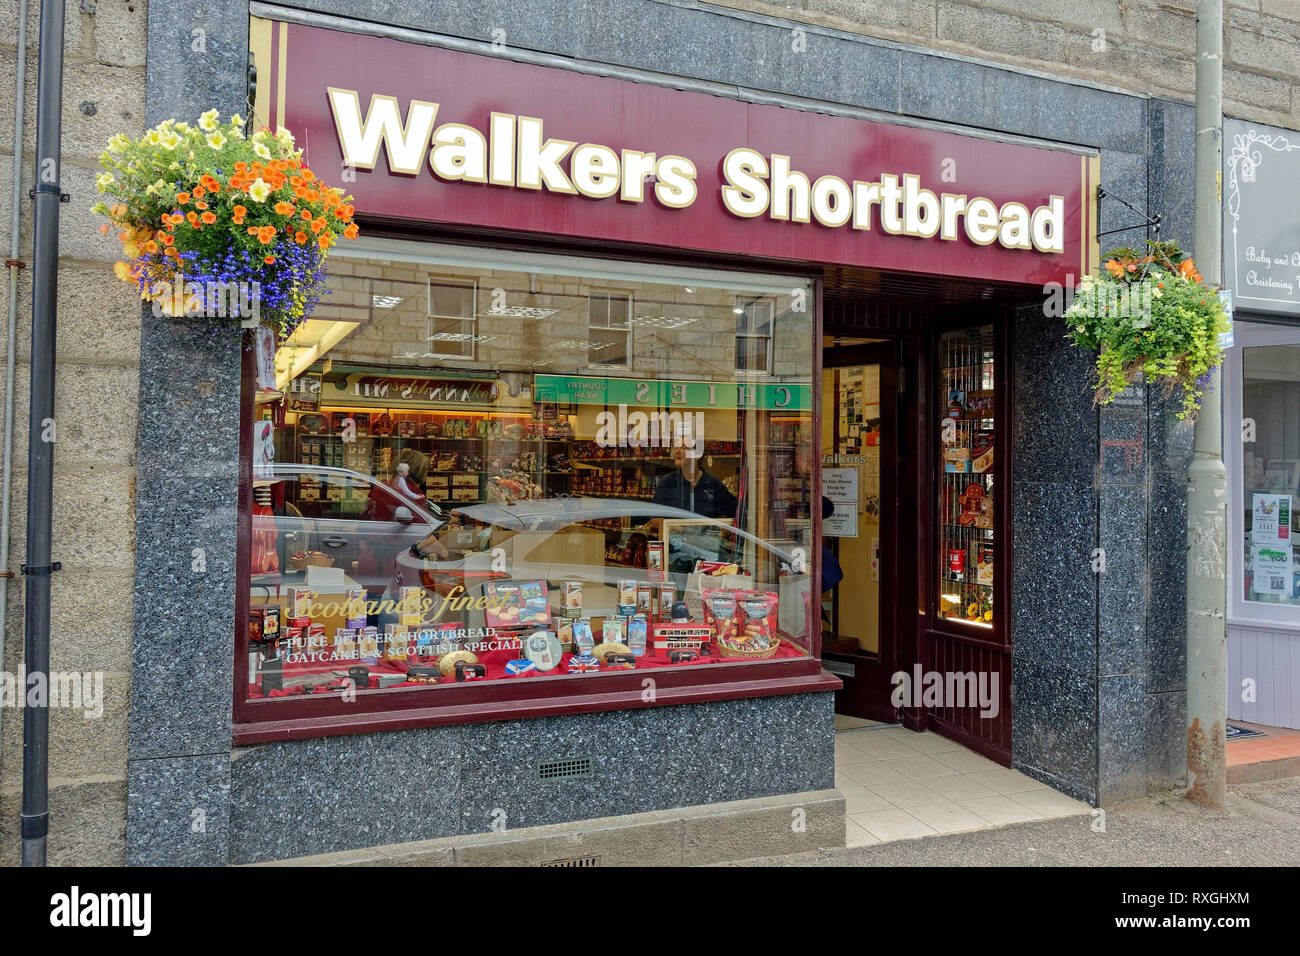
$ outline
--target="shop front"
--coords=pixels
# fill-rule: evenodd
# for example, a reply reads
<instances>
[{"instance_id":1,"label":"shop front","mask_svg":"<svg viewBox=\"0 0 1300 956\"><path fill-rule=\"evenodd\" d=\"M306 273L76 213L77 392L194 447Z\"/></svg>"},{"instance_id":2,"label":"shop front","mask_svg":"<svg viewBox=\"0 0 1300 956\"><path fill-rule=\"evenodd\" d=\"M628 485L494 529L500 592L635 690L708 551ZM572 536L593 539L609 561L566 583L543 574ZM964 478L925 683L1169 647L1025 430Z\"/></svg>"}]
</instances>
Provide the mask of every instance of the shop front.
<instances>
[{"instance_id":1,"label":"shop front","mask_svg":"<svg viewBox=\"0 0 1300 956\"><path fill-rule=\"evenodd\" d=\"M349 190L363 236L331 254L327 297L283 340L252 332L238 371L238 497L216 513L234 544L234 629L213 645L233 649L228 758L217 735L202 770L228 779L227 861L251 862L363 847L774 796L833 793L835 713L948 734L1007 766L1012 763L1016 583L1042 577L1035 544L1013 559L1013 460L1026 423L1051 412L1040 394L1018 420L1026 308L1041 315L1043 291L1097 268L1096 150L775 105L501 56L436 37L265 10L251 20L256 125L292 129L312 169ZM138 813L161 786L144 760L133 777L136 860L152 858ZM286 787L325 817L310 827Z\"/></svg>"},{"instance_id":2,"label":"shop front","mask_svg":"<svg viewBox=\"0 0 1300 956\"><path fill-rule=\"evenodd\" d=\"M1293 507L1300 493L1300 270L1300 205L1291 186L1300 170L1300 150L1291 131L1231 119L1225 122L1224 176L1225 186L1225 281L1234 302L1234 344L1224 355L1224 456L1229 476L1228 542L1228 718L1286 729L1300 726L1300 569L1300 556L1295 550L1300 525Z\"/></svg>"}]
</instances>

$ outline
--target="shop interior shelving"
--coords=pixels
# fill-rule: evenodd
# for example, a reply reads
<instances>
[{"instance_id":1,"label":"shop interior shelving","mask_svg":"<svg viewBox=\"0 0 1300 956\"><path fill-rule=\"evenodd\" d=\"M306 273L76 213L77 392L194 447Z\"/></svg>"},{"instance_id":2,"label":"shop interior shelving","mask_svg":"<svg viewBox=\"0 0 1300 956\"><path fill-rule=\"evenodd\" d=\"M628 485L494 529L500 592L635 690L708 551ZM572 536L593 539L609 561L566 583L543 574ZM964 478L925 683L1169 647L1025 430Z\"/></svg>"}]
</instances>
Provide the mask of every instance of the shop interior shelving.
<instances>
[{"instance_id":1,"label":"shop interior shelving","mask_svg":"<svg viewBox=\"0 0 1300 956\"><path fill-rule=\"evenodd\" d=\"M980 462L983 443L990 454L996 422L991 396L994 388L994 340L991 326L946 333L940 340L939 402L951 440L942 442L938 463L939 551L937 558L939 581L939 615L949 621L982 628L992 628L995 583L993 575L995 539L993 505L996 462ZM951 455L959 448L967 457L953 461Z\"/></svg>"}]
</instances>

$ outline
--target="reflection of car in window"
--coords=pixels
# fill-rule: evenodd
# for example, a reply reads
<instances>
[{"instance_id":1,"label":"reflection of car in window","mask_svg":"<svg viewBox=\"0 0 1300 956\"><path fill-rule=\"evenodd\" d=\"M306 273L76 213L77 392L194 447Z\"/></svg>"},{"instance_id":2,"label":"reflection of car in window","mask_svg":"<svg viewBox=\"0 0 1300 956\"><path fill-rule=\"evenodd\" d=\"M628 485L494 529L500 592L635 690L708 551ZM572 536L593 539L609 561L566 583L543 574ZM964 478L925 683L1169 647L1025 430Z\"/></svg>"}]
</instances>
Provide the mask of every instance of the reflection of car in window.
<instances>
[{"instance_id":1,"label":"reflection of car in window","mask_svg":"<svg viewBox=\"0 0 1300 956\"><path fill-rule=\"evenodd\" d=\"M513 504L495 503L477 504L447 511L438 538L451 554L449 560L422 561L410 555L399 555L398 568L405 582L419 581L445 595L459 583L469 595L479 595L484 582L496 577L524 581L546 581L555 592L563 581L583 581L583 608L588 615L615 614L618 604L618 585L621 580L650 581L645 566L645 542L658 539L660 529L668 528L670 547L665 583L676 585L678 595L684 594L696 559L739 563L752 575L755 589L777 590L779 576L805 563L742 529L680 509L634 500L586 498L522 500Z\"/></svg>"},{"instance_id":2,"label":"reflection of car in window","mask_svg":"<svg viewBox=\"0 0 1300 956\"><path fill-rule=\"evenodd\" d=\"M281 573L291 575L296 567L292 557L305 553L312 556L296 563L326 564L343 569L345 574L374 594L387 588L398 553L438 532L446 523L436 506L402 496L373 476L340 468L282 463L274 465L273 475L283 490L273 516L254 516L255 531L270 522L276 531ZM384 503L385 507L366 509L375 499Z\"/></svg>"}]
</instances>

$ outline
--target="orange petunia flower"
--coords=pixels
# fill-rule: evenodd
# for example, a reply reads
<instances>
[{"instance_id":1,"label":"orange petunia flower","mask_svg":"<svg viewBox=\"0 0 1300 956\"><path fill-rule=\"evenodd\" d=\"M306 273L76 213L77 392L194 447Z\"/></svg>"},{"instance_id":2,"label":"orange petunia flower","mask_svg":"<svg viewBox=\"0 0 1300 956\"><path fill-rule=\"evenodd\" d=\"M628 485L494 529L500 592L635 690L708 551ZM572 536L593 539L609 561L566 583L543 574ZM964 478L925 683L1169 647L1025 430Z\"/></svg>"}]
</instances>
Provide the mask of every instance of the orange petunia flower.
<instances>
[{"instance_id":1,"label":"orange petunia flower","mask_svg":"<svg viewBox=\"0 0 1300 956\"><path fill-rule=\"evenodd\" d=\"M311 223L311 229L314 234L319 234L326 224L326 223L323 217L315 220Z\"/></svg>"},{"instance_id":2,"label":"orange petunia flower","mask_svg":"<svg viewBox=\"0 0 1300 956\"><path fill-rule=\"evenodd\" d=\"M1193 259L1189 257L1181 261L1178 266L1179 273L1186 278L1191 278L1197 271L1195 263Z\"/></svg>"},{"instance_id":3,"label":"orange petunia flower","mask_svg":"<svg viewBox=\"0 0 1300 956\"><path fill-rule=\"evenodd\" d=\"M343 235L349 239L355 239L359 233L359 227L354 223L350 223L343 231Z\"/></svg>"},{"instance_id":4,"label":"orange petunia flower","mask_svg":"<svg viewBox=\"0 0 1300 956\"><path fill-rule=\"evenodd\" d=\"M187 192L178 192L176 195L176 200L178 204L187 204L190 200L190 194Z\"/></svg>"},{"instance_id":5,"label":"orange petunia flower","mask_svg":"<svg viewBox=\"0 0 1300 956\"><path fill-rule=\"evenodd\" d=\"M220 188L220 183L214 177L209 174L205 174L200 177L200 184L210 192L217 192Z\"/></svg>"},{"instance_id":6,"label":"orange petunia flower","mask_svg":"<svg viewBox=\"0 0 1300 956\"><path fill-rule=\"evenodd\" d=\"M295 208L291 203L283 201L278 201L275 206L274 209L277 214L286 216L293 215Z\"/></svg>"},{"instance_id":7,"label":"orange petunia flower","mask_svg":"<svg viewBox=\"0 0 1300 956\"><path fill-rule=\"evenodd\" d=\"M200 210L205 210L209 208L209 204L203 201L199 201L195 203L195 207Z\"/></svg>"},{"instance_id":8,"label":"orange petunia flower","mask_svg":"<svg viewBox=\"0 0 1300 956\"><path fill-rule=\"evenodd\" d=\"M248 235L257 235L259 232L259 228L250 226L246 229Z\"/></svg>"},{"instance_id":9,"label":"orange petunia flower","mask_svg":"<svg viewBox=\"0 0 1300 956\"><path fill-rule=\"evenodd\" d=\"M196 185L193 190L193 195L196 199L201 198L206 194L206 190L200 185Z\"/></svg>"},{"instance_id":10,"label":"orange petunia flower","mask_svg":"<svg viewBox=\"0 0 1300 956\"><path fill-rule=\"evenodd\" d=\"M235 216L242 218L247 215L247 210L245 206L236 204L233 208L232 211Z\"/></svg>"},{"instance_id":11,"label":"orange petunia flower","mask_svg":"<svg viewBox=\"0 0 1300 956\"><path fill-rule=\"evenodd\" d=\"M327 250L331 242L331 237L328 233L320 236L318 240L318 245L321 250Z\"/></svg>"},{"instance_id":12,"label":"orange petunia flower","mask_svg":"<svg viewBox=\"0 0 1300 956\"><path fill-rule=\"evenodd\" d=\"M1116 259L1108 259L1104 264L1107 271L1113 276L1117 278L1123 274L1123 268Z\"/></svg>"},{"instance_id":13,"label":"orange petunia flower","mask_svg":"<svg viewBox=\"0 0 1300 956\"><path fill-rule=\"evenodd\" d=\"M235 163L234 168L237 173L241 173L247 171L247 165L244 161L240 161Z\"/></svg>"},{"instance_id":14,"label":"orange petunia flower","mask_svg":"<svg viewBox=\"0 0 1300 956\"><path fill-rule=\"evenodd\" d=\"M269 254L264 257L264 263L269 264L267 265L274 264L276 261L275 256Z\"/></svg>"},{"instance_id":15,"label":"orange petunia flower","mask_svg":"<svg viewBox=\"0 0 1300 956\"><path fill-rule=\"evenodd\" d=\"M210 211L205 211L201 217L202 221L206 224L214 224L216 221L216 215Z\"/></svg>"},{"instance_id":16,"label":"orange petunia flower","mask_svg":"<svg viewBox=\"0 0 1300 956\"><path fill-rule=\"evenodd\" d=\"M147 253L153 254L158 252L159 247L157 242L151 240L146 243L144 248Z\"/></svg>"},{"instance_id":17,"label":"orange petunia flower","mask_svg":"<svg viewBox=\"0 0 1300 956\"><path fill-rule=\"evenodd\" d=\"M314 174L310 168L303 167L302 173L302 177L305 181L309 182L314 179Z\"/></svg>"},{"instance_id":18,"label":"orange petunia flower","mask_svg":"<svg viewBox=\"0 0 1300 956\"><path fill-rule=\"evenodd\" d=\"M305 221L310 222L313 218L311 210L303 209L301 212L301 218Z\"/></svg>"},{"instance_id":19,"label":"orange petunia flower","mask_svg":"<svg viewBox=\"0 0 1300 956\"><path fill-rule=\"evenodd\" d=\"M186 216L186 218L190 223L192 225L196 223L198 219L198 215L195 211L190 211Z\"/></svg>"},{"instance_id":20,"label":"orange petunia flower","mask_svg":"<svg viewBox=\"0 0 1300 956\"><path fill-rule=\"evenodd\" d=\"M161 240L165 246L172 246L174 242L174 237L170 234L163 234Z\"/></svg>"},{"instance_id":21,"label":"orange petunia flower","mask_svg":"<svg viewBox=\"0 0 1300 956\"><path fill-rule=\"evenodd\" d=\"M294 235L294 239L296 243L301 245L306 243L307 237L305 233L299 231Z\"/></svg>"},{"instance_id":22,"label":"orange petunia flower","mask_svg":"<svg viewBox=\"0 0 1300 956\"><path fill-rule=\"evenodd\" d=\"M274 226L263 226L258 229L258 235L259 241L263 244L269 244L274 238L276 231Z\"/></svg>"}]
</instances>

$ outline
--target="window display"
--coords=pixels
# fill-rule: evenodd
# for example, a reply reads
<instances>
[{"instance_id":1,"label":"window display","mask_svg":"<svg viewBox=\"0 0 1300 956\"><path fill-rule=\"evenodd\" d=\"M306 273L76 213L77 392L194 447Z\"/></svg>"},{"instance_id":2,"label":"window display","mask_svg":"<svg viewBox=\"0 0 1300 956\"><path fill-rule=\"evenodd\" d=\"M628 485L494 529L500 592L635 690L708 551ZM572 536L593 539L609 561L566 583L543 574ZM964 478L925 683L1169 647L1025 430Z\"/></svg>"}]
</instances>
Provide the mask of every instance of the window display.
<instances>
[{"instance_id":1,"label":"window display","mask_svg":"<svg viewBox=\"0 0 1300 956\"><path fill-rule=\"evenodd\" d=\"M1243 434L1242 457L1242 570L1240 600L1261 604L1300 607L1300 555L1295 551L1300 525L1294 510L1300 491L1300 377L1300 344L1247 347L1241 350Z\"/></svg>"},{"instance_id":2,"label":"window display","mask_svg":"<svg viewBox=\"0 0 1300 956\"><path fill-rule=\"evenodd\" d=\"M666 269L613 275L609 263L483 251L472 263L465 250L392 242L367 258L338 258L323 305L275 349L275 387L259 390L247 406L275 452L253 480L249 570L250 615L245 642L249 701L343 692L416 691L471 682L554 678L580 685L606 672L808 657L808 502L810 493L812 322L807 284L801 280ZM738 372L737 311L763 316L753 324L769 340L770 360L757 371Z\"/></svg>"},{"instance_id":3,"label":"window display","mask_svg":"<svg viewBox=\"0 0 1300 956\"><path fill-rule=\"evenodd\" d=\"M940 375L941 448L939 490L939 617L989 629L994 621L994 545L994 445L995 423L994 334L992 325L942 334L939 345Z\"/></svg>"}]
</instances>

